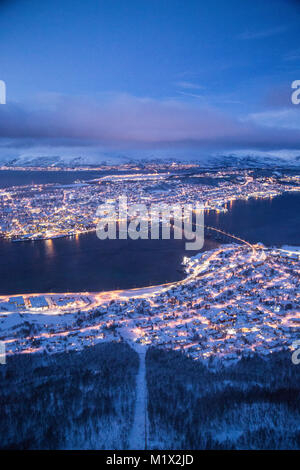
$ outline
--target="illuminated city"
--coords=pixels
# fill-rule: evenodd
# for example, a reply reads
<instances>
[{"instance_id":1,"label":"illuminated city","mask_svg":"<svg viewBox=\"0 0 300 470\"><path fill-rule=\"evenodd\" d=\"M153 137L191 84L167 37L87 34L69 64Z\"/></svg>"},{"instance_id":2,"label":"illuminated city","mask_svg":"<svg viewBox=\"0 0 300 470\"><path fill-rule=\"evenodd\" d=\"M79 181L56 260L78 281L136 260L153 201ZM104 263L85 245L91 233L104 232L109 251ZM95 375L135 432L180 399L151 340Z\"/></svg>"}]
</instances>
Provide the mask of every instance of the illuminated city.
<instances>
[{"instance_id":1,"label":"illuminated city","mask_svg":"<svg viewBox=\"0 0 300 470\"><path fill-rule=\"evenodd\" d=\"M300 450L300 30L300 2L295 0L227 0L86 0L0 1L1 60L0 83L0 449L10 458L17 454L32 464L37 456L70 459L83 457L86 466L91 455L103 469L118 465L138 469L161 466L200 468L204 457L233 460L258 455L254 451Z\"/></svg>"},{"instance_id":2,"label":"illuminated city","mask_svg":"<svg viewBox=\"0 0 300 470\"><path fill-rule=\"evenodd\" d=\"M51 184L16 187L0 190L0 208L2 213L0 234L4 237L15 241L45 239L76 235L89 231L95 230L98 220L96 212L99 205L108 201L116 200L119 195L126 194L129 204L138 203L150 204L162 202L169 205L195 203L203 204L205 211L214 210L218 212L225 212L232 201L239 199L244 200L251 198L271 198L286 192L299 192L300 179L298 175L286 176L274 172L267 176L256 176L254 171L221 170L214 172L200 172L194 168L194 172L183 170L179 167L176 172L171 165L166 172L166 164L162 170L155 173L146 173L116 174L85 182L79 182L68 185ZM205 185L206 180L211 182Z\"/></svg>"}]
</instances>

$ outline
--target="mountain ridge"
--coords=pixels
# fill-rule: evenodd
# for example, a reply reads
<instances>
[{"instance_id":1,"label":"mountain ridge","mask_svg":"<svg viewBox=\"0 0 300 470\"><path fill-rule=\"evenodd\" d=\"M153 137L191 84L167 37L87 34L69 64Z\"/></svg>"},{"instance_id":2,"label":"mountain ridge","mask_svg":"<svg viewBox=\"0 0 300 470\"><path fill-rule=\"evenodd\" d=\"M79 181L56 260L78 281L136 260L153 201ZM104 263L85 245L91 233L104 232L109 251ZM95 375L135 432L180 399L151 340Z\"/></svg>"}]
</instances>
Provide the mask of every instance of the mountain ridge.
<instances>
[{"instance_id":1,"label":"mountain ridge","mask_svg":"<svg viewBox=\"0 0 300 470\"><path fill-rule=\"evenodd\" d=\"M82 156L42 155L38 156L34 155L22 155L12 158L0 158L0 165L5 168L25 167L60 168L98 167L104 165L136 164L155 163L163 164L182 163L190 163L197 164L205 168L231 167L236 168L286 168L295 169L300 168L300 155L283 157L281 156L265 154L242 154L235 153L215 155L182 157L165 155L165 157L151 152L147 155L141 154L126 155L121 153L108 153L100 156Z\"/></svg>"}]
</instances>

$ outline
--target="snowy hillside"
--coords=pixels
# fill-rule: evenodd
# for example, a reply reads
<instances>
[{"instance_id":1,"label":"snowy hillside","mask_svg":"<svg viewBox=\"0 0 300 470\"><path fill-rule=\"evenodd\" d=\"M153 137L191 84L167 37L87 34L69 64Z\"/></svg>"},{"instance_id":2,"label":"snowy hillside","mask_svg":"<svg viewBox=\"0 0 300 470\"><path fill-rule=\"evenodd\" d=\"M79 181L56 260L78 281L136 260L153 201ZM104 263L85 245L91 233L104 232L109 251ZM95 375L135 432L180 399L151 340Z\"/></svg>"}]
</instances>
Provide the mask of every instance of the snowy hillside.
<instances>
[{"instance_id":1,"label":"snowy hillside","mask_svg":"<svg viewBox=\"0 0 300 470\"><path fill-rule=\"evenodd\" d=\"M177 151L147 151L142 151L118 152L88 153L80 156L68 155L49 155L21 154L17 156L0 156L0 165L7 167L54 167L52 168L97 166L105 164L110 165L116 165L128 163L135 163L156 162L160 163L177 162L189 162L198 163L205 168L224 167L247 168L272 168L276 167L285 168L300 168L300 154L295 153L287 154L280 152L275 153L255 152L244 153L240 152L217 154L198 155L196 151L182 153Z\"/></svg>"}]
</instances>

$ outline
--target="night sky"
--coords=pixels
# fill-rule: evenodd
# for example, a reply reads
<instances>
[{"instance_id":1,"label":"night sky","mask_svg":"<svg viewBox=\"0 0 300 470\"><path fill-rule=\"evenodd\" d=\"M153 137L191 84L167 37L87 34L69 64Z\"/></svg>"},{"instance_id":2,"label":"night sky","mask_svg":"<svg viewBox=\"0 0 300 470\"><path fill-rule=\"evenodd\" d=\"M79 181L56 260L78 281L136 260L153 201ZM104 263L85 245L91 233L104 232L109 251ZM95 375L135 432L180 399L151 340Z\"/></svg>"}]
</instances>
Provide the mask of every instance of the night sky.
<instances>
[{"instance_id":1,"label":"night sky","mask_svg":"<svg viewBox=\"0 0 300 470\"><path fill-rule=\"evenodd\" d=\"M43 152L49 155L66 152L99 154L110 151L153 150L198 153L253 150L294 153L300 150L300 107L291 103L291 83L300 78L300 2L283 0L260 1L256 0L212 0L208 1L180 0L15 0L0 2L0 79L5 81L7 89L7 105L0 105L0 156Z\"/></svg>"}]
</instances>

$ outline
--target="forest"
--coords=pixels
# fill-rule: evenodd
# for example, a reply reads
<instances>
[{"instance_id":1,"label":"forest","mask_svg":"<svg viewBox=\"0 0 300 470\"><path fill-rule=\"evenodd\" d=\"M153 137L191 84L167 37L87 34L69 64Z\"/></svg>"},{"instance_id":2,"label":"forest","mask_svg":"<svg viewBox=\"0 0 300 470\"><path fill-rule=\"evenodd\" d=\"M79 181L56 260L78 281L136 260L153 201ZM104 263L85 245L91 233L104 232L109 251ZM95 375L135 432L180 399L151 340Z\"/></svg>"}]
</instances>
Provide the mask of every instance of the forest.
<instances>
[{"instance_id":1,"label":"forest","mask_svg":"<svg viewBox=\"0 0 300 470\"><path fill-rule=\"evenodd\" d=\"M293 364L289 353L285 352L270 355L266 357L258 355L251 358L243 358L235 364L226 365L221 361L213 360L207 364L192 360L180 352L160 350L151 347L146 355L148 395L148 410L151 448L164 449L300 449L300 398L299 377L300 368Z\"/></svg>"},{"instance_id":2,"label":"forest","mask_svg":"<svg viewBox=\"0 0 300 470\"><path fill-rule=\"evenodd\" d=\"M213 359L206 363L189 358L183 352L159 349L150 347L146 355L146 377L148 393L148 449L300 449L300 411L299 366L292 363L290 355L287 351L266 356L257 355L229 364L223 360ZM133 421L136 396L136 376L139 364L139 358L136 352L125 343L117 342L103 343L77 351L53 354L41 353L16 355L8 357L7 364L0 367L0 417L1 449L127 449Z\"/></svg>"},{"instance_id":3,"label":"forest","mask_svg":"<svg viewBox=\"0 0 300 470\"><path fill-rule=\"evenodd\" d=\"M1 449L125 449L128 445L128 435L132 424L135 399L135 381L138 365L138 356L126 343L102 343L82 351L57 354L22 354L9 357L5 366L0 366L0 419Z\"/></svg>"}]
</instances>

